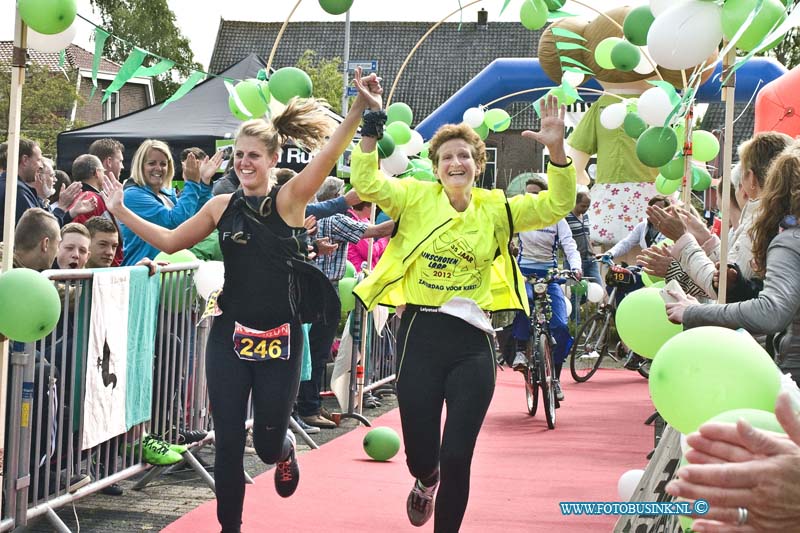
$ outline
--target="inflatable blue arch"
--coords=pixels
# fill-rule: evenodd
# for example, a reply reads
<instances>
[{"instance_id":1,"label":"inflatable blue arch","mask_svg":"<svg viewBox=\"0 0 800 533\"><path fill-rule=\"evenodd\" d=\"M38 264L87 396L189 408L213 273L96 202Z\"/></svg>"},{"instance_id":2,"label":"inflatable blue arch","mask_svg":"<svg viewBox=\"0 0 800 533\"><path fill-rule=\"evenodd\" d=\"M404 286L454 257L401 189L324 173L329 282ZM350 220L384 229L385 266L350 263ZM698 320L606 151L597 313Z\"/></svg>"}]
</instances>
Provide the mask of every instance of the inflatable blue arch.
<instances>
[{"instance_id":1,"label":"inflatable blue arch","mask_svg":"<svg viewBox=\"0 0 800 533\"><path fill-rule=\"evenodd\" d=\"M461 122L463 113L468 108L478 106L517 92L540 87L551 87L555 84L548 78L540 66L538 59L520 58L496 59L491 63L421 122L415 128L425 139L429 139L442 124ZM763 86L784 74L788 70L781 64L772 58L752 58L736 71L735 102L748 102ZM696 101L704 103L721 102L721 63L717 63L714 73L699 89ZM491 107L504 107L515 101L524 101L533 102L545 94L548 89L543 89L500 100ZM596 80L592 79L583 85L593 89L602 89ZM598 94L581 94L586 101L597 100Z\"/></svg>"}]
</instances>

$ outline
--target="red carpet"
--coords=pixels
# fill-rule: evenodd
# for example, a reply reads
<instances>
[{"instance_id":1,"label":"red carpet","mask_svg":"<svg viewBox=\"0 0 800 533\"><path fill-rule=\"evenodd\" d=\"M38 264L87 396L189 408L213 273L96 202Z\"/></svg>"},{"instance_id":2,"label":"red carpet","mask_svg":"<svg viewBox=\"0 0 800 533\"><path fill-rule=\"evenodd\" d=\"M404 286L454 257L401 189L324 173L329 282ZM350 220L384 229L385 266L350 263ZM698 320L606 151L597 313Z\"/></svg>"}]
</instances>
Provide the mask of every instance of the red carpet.
<instances>
[{"instance_id":1,"label":"red carpet","mask_svg":"<svg viewBox=\"0 0 800 533\"><path fill-rule=\"evenodd\" d=\"M645 468L653 442L653 428L642 423L652 412L646 381L633 371L601 370L587 383L575 384L568 376L563 387L567 398L559 410L556 430L548 431L542 412L532 418L526 415L523 382L518 373L507 370L499 373L494 398L479 438L473 463L470 501L461 531L465 533L558 531L563 532L611 531L618 517L567 517L560 515L559 501L617 501L617 478L631 468ZM256 478L256 484L247 488L243 530L248 533L272 531L293 532L392 532L433 531L433 520L420 529L410 525L405 514L405 500L413 482L405 467L403 450L389 463L377 463L366 458L360 443L368 428L361 427L300 457L302 475L298 490L292 498L284 500L274 492L272 470ZM169 533L201 533L218 531L214 501L210 501L162 530ZM373 421L374 426L390 426L400 432L399 412L395 410Z\"/></svg>"}]
</instances>

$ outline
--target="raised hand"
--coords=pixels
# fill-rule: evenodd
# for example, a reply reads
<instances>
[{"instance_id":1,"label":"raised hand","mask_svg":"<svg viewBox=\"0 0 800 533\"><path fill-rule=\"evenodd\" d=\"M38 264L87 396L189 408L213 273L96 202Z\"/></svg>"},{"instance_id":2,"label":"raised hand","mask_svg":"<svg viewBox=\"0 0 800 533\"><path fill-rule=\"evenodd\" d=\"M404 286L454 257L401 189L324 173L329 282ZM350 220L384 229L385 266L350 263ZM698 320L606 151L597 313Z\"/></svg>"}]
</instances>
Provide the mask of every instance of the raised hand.
<instances>
[{"instance_id":1,"label":"raised hand","mask_svg":"<svg viewBox=\"0 0 800 533\"><path fill-rule=\"evenodd\" d=\"M309 235L312 236L316 234L318 228L317 223L316 217L313 215L309 215L304 221L304 227Z\"/></svg>"},{"instance_id":2,"label":"raised hand","mask_svg":"<svg viewBox=\"0 0 800 533\"><path fill-rule=\"evenodd\" d=\"M70 208L82 190L82 184L79 182L75 182L62 189L58 198L58 205L65 210Z\"/></svg>"},{"instance_id":3,"label":"raised hand","mask_svg":"<svg viewBox=\"0 0 800 533\"><path fill-rule=\"evenodd\" d=\"M217 172L223 160L223 151L219 150L210 159L207 155L200 165L199 173L201 181L206 185L210 184L213 177Z\"/></svg>"},{"instance_id":4,"label":"raised hand","mask_svg":"<svg viewBox=\"0 0 800 533\"><path fill-rule=\"evenodd\" d=\"M565 131L564 120L567 107L558 105L558 99L554 96L550 95L540 101L540 118L541 126L538 132L527 130L523 131L521 136L532 139L547 147L550 155L550 159L556 164L562 165L567 163L566 155L564 149L564 135Z\"/></svg>"},{"instance_id":5,"label":"raised hand","mask_svg":"<svg viewBox=\"0 0 800 533\"><path fill-rule=\"evenodd\" d=\"M648 274L660 277L666 277L669 266L673 259L667 250L660 246L652 246L644 250L637 256L636 261L644 267L644 271Z\"/></svg>"},{"instance_id":6,"label":"raised hand","mask_svg":"<svg viewBox=\"0 0 800 533\"><path fill-rule=\"evenodd\" d=\"M193 153L189 153L182 166L183 180L197 183L200 182L201 170L201 162L197 159Z\"/></svg>"},{"instance_id":7,"label":"raised hand","mask_svg":"<svg viewBox=\"0 0 800 533\"><path fill-rule=\"evenodd\" d=\"M118 216L124 208L124 200L123 185L115 179L109 179L109 176L103 176L103 188L102 193L105 198L106 207L113 215Z\"/></svg>"},{"instance_id":8,"label":"raised hand","mask_svg":"<svg viewBox=\"0 0 800 533\"><path fill-rule=\"evenodd\" d=\"M668 210L663 209L657 205L647 206L646 213L648 220L654 227L658 229L660 233L671 240L676 241L688 231L686 226L683 220L676 211L671 208Z\"/></svg>"},{"instance_id":9,"label":"raised hand","mask_svg":"<svg viewBox=\"0 0 800 533\"><path fill-rule=\"evenodd\" d=\"M380 84L381 79L374 73L362 77L362 71L360 67L356 67L353 82L358 91L358 95L357 100L363 103L364 106L372 110L378 110L382 108L382 97L383 89Z\"/></svg>"},{"instance_id":10,"label":"raised hand","mask_svg":"<svg viewBox=\"0 0 800 533\"><path fill-rule=\"evenodd\" d=\"M70 214L74 217L80 215L92 212L97 208L97 199L95 195L91 194L85 194L80 196L73 206L70 210Z\"/></svg>"}]
</instances>

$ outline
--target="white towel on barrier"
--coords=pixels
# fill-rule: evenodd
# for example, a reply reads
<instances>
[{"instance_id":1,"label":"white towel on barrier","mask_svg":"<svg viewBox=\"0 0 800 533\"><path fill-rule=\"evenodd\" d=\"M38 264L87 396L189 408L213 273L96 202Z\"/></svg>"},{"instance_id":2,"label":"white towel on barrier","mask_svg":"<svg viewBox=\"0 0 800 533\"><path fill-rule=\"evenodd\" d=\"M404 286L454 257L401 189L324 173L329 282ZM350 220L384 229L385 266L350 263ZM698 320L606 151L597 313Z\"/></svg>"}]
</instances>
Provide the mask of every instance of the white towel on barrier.
<instances>
[{"instance_id":1,"label":"white towel on barrier","mask_svg":"<svg viewBox=\"0 0 800 533\"><path fill-rule=\"evenodd\" d=\"M82 438L82 450L90 448L126 431L126 385L128 318L130 273L129 269L110 269L94 273L93 283L86 371L86 392L83 406L84 432Z\"/></svg>"}]
</instances>

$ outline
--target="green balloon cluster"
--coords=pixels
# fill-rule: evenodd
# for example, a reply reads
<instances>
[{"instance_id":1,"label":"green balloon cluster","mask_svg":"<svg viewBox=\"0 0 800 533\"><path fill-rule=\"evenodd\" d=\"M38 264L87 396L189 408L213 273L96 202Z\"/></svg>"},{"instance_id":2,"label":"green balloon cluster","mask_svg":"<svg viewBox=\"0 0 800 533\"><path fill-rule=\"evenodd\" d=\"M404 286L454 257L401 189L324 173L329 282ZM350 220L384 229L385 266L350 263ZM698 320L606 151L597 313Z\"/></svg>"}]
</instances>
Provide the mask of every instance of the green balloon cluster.
<instances>
[{"instance_id":1,"label":"green balloon cluster","mask_svg":"<svg viewBox=\"0 0 800 533\"><path fill-rule=\"evenodd\" d=\"M630 112L625 117L623 124L623 128L626 134L634 139L637 139L647 130L648 126L638 113Z\"/></svg>"},{"instance_id":2,"label":"green balloon cluster","mask_svg":"<svg viewBox=\"0 0 800 533\"><path fill-rule=\"evenodd\" d=\"M784 21L786 17L785 6L780 0L763 0L761 8L742 35L735 43L737 48L746 51L750 51L756 48L767 35ZM722 24L723 34L727 40L732 40L757 6L759 0L726 0L722 10ZM767 49L776 46L783 38L778 38L775 42L770 44Z\"/></svg>"},{"instance_id":3,"label":"green balloon cluster","mask_svg":"<svg viewBox=\"0 0 800 533\"><path fill-rule=\"evenodd\" d=\"M473 129L475 130L475 131L479 136L481 140L485 140L488 136L490 131L488 126L484 123Z\"/></svg>"},{"instance_id":4,"label":"green balloon cluster","mask_svg":"<svg viewBox=\"0 0 800 533\"><path fill-rule=\"evenodd\" d=\"M281 103L286 104L294 97L303 98L307 98L311 96L313 92L313 84L311 79L305 71L295 67L284 67L274 72L269 79L269 89L272 95Z\"/></svg>"},{"instance_id":5,"label":"green balloon cluster","mask_svg":"<svg viewBox=\"0 0 800 533\"><path fill-rule=\"evenodd\" d=\"M523 26L527 29L534 31L541 29L546 24L549 13L548 7L544 0L524 0L520 8L520 20Z\"/></svg>"},{"instance_id":6,"label":"green balloon cluster","mask_svg":"<svg viewBox=\"0 0 800 533\"><path fill-rule=\"evenodd\" d=\"M183 309L191 303L191 299L186 296L191 293L193 283L188 277L188 271L179 271L181 272L164 273L161 278L163 284L161 293L162 303L167 309L171 309L176 312ZM171 254L160 252L153 260L157 262L161 261L173 264L187 263L197 261L197 257L193 253L185 249Z\"/></svg>"},{"instance_id":7,"label":"green balloon cluster","mask_svg":"<svg viewBox=\"0 0 800 533\"><path fill-rule=\"evenodd\" d=\"M680 179L676 180L666 179L663 175L659 174L656 178L655 183L656 190L661 194L667 196L672 194L678 190L681 186L682 182Z\"/></svg>"},{"instance_id":8,"label":"green balloon cluster","mask_svg":"<svg viewBox=\"0 0 800 533\"><path fill-rule=\"evenodd\" d=\"M647 358L653 358L662 346L670 339L682 331L682 325L671 323L667 317L664 302L658 289L650 288L644 288L633 292L626 296L619 305L616 316L617 330L621 340L636 353Z\"/></svg>"},{"instance_id":9,"label":"green balloon cluster","mask_svg":"<svg viewBox=\"0 0 800 533\"><path fill-rule=\"evenodd\" d=\"M344 13L348 11L352 5L354 0L319 0L319 3L322 9L328 13L334 15L339 15Z\"/></svg>"},{"instance_id":10,"label":"green balloon cluster","mask_svg":"<svg viewBox=\"0 0 800 533\"><path fill-rule=\"evenodd\" d=\"M370 430L365 436L363 440L363 448L369 457L377 461L387 461L396 455L400 448L400 438L396 431L388 427L377 427Z\"/></svg>"},{"instance_id":11,"label":"green balloon cluster","mask_svg":"<svg viewBox=\"0 0 800 533\"><path fill-rule=\"evenodd\" d=\"M623 41L623 39L616 37L609 37L602 40L596 47L594 53L595 60L600 67L607 70L615 69L611 56L612 51L617 44Z\"/></svg>"},{"instance_id":12,"label":"green balloon cluster","mask_svg":"<svg viewBox=\"0 0 800 533\"><path fill-rule=\"evenodd\" d=\"M41 339L50 334L57 324L61 314L61 300L53 282L33 270L25 268L15 268L0 275L0 333L13 340L21 342L33 342Z\"/></svg>"},{"instance_id":13,"label":"green balloon cluster","mask_svg":"<svg viewBox=\"0 0 800 533\"><path fill-rule=\"evenodd\" d=\"M389 132L384 132L383 137L377 142L379 156L381 159L385 159L389 157L394 153L396 146L392 136Z\"/></svg>"},{"instance_id":14,"label":"green balloon cluster","mask_svg":"<svg viewBox=\"0 0 800 533\"><path fill-rule=\"evenodd\" d=\"M238 97L248 114L238 106L234 98L229 95L229 108L232 114L241 120L247 120L260 117L266 114L269 108L270 95L268 82L255 79L248 79L240 82L235 86L235 90Z\"/></svg>"},{"instance_id":15,"label":"green balloon cluster","mask_svg":"<svg viewBox=\"0 0 800 533\"><path fill-rule=\"evenodd\" d=\"M677 150L678 144L677 137L675 131L667 127L663 127L653 126L646 130L638 139L636 145L636 152L639 159L644 165L655 168L665 165L671 161Z\"/></svg>"},{"instance_id":16,"label":"green balloon cluster","mask_svg":"<svg viewBox=\"0 0 800 533\"><path fill-rule=\"evenodd\" d=\"M712 180L711 176L705 168L696 166L693 166L692 171L692 189L696 191L705 191L711 186Z\"/></svg>"},{"instance_id":17,"label":"green balloon cluster","mask_svg":"<svg viewBox=\"0 0 800 533\"><path fill-rule=\"evenodd\" d=\"M400 121L394 121L386 127L386 131L391 137L396 145L403 145L409 142L411 139L412 134L408 124Z\"/></svg>"},{"instance_id":18,"label":"green balloon cluster","mask_svg":"<svg viewBox=\"0 0 800 533\"><path fill-rule=\"evenodd\" d=\"M505 131L509 128L511 121L509 114L505 110L498 108L494 108L486 111L484 117L484 125L486 125L489 130L499 132Z\"/></svg>"},{"instance_id":19,"label":"green balloon cluster","mask_svg":"<svg viewBox=\"0 0 800 533\"><path fill-rule=\"evenodd\" d=\"M647 45L647 35L651 26L655 19L651 11L649 6L640 6L630 11L626 17L623 24L623 32L626 39L635 46L643 46Z\"/></svg>"},{"instance_id":20,"label":"green balloon cluster","mask_svg":"<svg viewBox=\"0 0 800 533\"><path fill-rule=\"evenodd\" d=\"M40 34L51 35L61 33L72 25L77 14L76 0L17 0L17 7L20 16L27 26Z\"/></svg>"},{"instance_id":21,"label":"green balloon cluster","mask_svg":"<svg viewBox=\"0 0 800 533\"><path fill-rule=\"evenodd\" d=\"M707 326L687 330L675 336L664 344L653 361L650 370L649 387L652 400L660 415L679 432L687 434L696 430L703 423L713 417L730 410L748 408L774 412L775 401L780 390L780 373L772 359L749 335L719 327Z\"/></svg>"},{"instance_id":22,"label":"green balloon cluster","mask_svg":"<svg viewBox=\"0 0 800 533\"><path fill-rule=\"evenodd\" d=\"M638 47L625 40L619 42L612 48L610 58L615 69L625 72L633 71L639 63L641 59L641 53Z\"/></svg>"},{"instance_id":23,"label":"green balloon cluster","mask_svg":"<svg viewBox=\"0 0 800 533\"><path fill-rule=\"evenodd\" d=\"M659 168L660 173L666 180L677 180L683 177L685 166L685 158L682 156L678 156Z\"/></svg>"},{"instance_id":24,"label":"green balloon cluster","mask_svg":"<svg viewBox=\"0 0 800 533\"><path fill-rule=\"evenodd\" d=\"M413 123L413 111L406 103L398 102L390 105L386 110L387 116L386 125L396 122L402 122L409 126Z\"/></svg>"}]
</instances>

